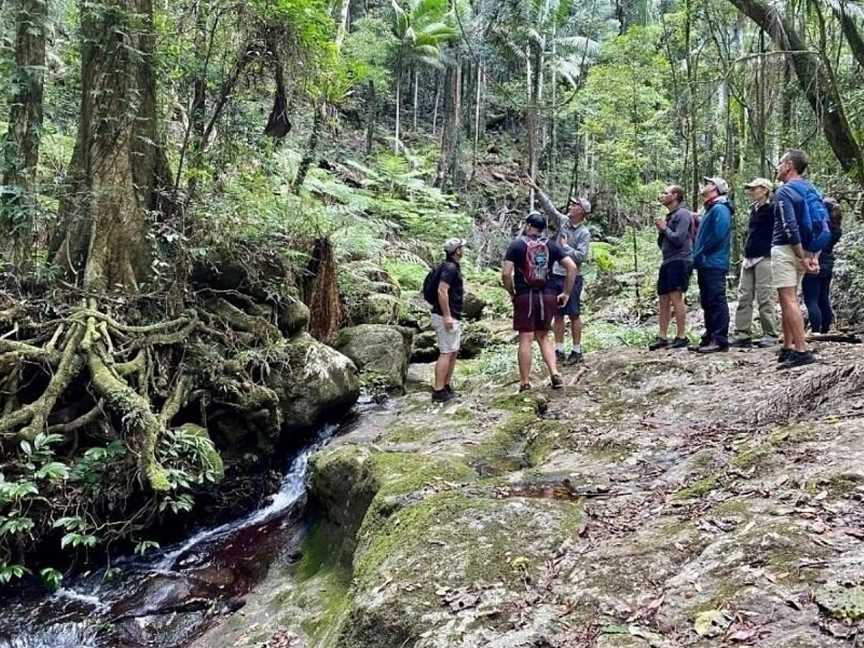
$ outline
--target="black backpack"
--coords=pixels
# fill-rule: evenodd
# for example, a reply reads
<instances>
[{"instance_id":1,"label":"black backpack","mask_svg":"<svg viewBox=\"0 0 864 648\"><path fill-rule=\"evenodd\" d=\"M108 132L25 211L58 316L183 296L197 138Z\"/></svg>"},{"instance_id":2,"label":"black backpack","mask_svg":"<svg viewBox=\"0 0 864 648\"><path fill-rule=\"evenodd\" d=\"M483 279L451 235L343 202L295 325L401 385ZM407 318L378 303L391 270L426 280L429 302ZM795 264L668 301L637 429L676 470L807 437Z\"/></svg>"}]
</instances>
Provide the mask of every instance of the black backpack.
<instances>
[{"instance_id":1,"label":"black backpack","mask_svg":"<svg viewBox=\"0 0 864 648\"><path fill-rule=\"evenodd\" d=\"M441 271L445 264L439 264L431 269L424 279L422 291L425 301L434 306L437 302L437 294Z\"/></svg>"}]
</instances>

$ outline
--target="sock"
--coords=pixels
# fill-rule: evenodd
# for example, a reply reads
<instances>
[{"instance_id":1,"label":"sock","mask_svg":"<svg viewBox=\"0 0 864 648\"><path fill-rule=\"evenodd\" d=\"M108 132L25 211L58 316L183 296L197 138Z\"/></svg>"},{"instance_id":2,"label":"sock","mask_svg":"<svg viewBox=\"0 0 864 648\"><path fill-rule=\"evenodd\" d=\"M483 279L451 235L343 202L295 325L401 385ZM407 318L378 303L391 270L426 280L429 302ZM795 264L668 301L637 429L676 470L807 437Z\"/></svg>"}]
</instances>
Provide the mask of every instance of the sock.
<instances>
[{"instance_id":1,"label":"sock","mask_svg":"<svg viewBox=\"0 0 864 648\"><path fill-rule=\"evenodd\" d=\"M572 352L580 353L582 352L581 345L582 344L574 344L572 350L574 351Z\"/></svg>"},{"instance_id":2,"label":"sock","mask_svg":"<svg viewBox=\"0 0 864 648\"><path fill-rule=\"evenodd\" d=\"M564 344L562 343L556 343L555 348L555 350L559 352L564 353Z\"/></svg>"}]
</instances>

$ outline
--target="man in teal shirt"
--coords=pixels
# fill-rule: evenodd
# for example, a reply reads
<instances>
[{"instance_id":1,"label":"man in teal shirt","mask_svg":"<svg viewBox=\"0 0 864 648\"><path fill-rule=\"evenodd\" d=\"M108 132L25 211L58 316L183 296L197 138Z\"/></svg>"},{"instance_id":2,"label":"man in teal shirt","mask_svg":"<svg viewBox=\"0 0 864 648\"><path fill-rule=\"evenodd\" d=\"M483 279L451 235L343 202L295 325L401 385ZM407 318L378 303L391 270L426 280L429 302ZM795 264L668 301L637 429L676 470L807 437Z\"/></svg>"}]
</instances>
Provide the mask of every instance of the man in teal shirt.
<instances>
[{"instance_id":1,"label":"man in teal shirt","mask_svg":"<svg viewBox=\"0 0 864 648\"><path fill-rule=\"evenodd\" d=\"M730 317L726 295L726 276L729 269L731 236L732 207L728 200L728 185L724 179L719 177L705 177L700 189L704 203L704 212L693 248L694 266L697 271L700 300L704 315L705 329L698 351L702 353L726 352L729 346L728 335Z\"/></svg>"}]
</instances>

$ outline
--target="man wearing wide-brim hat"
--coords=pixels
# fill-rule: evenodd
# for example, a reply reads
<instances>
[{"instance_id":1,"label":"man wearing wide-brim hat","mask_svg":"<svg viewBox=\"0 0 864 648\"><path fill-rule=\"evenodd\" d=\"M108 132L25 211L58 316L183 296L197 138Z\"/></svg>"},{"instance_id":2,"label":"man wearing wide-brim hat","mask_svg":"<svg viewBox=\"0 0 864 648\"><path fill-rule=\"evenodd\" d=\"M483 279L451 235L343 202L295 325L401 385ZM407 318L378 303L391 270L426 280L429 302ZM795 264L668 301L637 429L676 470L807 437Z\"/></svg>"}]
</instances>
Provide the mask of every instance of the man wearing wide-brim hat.
<instances>
[{"instance_id":1,"label":"man wearing wide-brim hat","mask_svg":"<svg viewBox=\"0 0 864 648\"><path fill-rule=\"evenodd\" d=\"M753 301L757 302L762 336L755 344L765 347L776 345L779 338L779 327L777 315L776 292L773 286L771 266L771 247L774 223L774 205L770 198L775 184L766 178L756 178L744 185L750 203L748 229L744 249L739 282L739 296L735 319L735 337L731 346L746 347L753 343L751 331L753 320Z\"/></svg>"}]
</instances>

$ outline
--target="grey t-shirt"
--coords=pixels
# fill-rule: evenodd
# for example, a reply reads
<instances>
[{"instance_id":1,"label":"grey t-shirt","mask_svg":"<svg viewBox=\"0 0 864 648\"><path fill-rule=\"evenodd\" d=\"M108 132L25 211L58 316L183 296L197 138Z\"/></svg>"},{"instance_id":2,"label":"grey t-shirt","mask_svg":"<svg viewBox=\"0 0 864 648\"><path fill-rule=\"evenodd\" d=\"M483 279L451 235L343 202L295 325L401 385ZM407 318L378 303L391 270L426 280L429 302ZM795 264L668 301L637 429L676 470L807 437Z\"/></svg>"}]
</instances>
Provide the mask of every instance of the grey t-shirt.
<instances>
[{"instance_id":1,"label":"grey t-shirt","mask_svg":"<svg viewBox=\"0 0 864 648\"><path fill-rule=\"evenodd\" d=\"M581 267L588 257L591 238L591 234L584 222L577 225L572 224L568 215L559 212L546 194L538 190L536 194L543 209L550 217L557 219L559 232L556 240L561 246L565 254L571 258L577 264L577 271L581 272ZM553 275L566 276L566 269L560 264L556 262L553 266Z\"/></svg>"}]
</instances>

